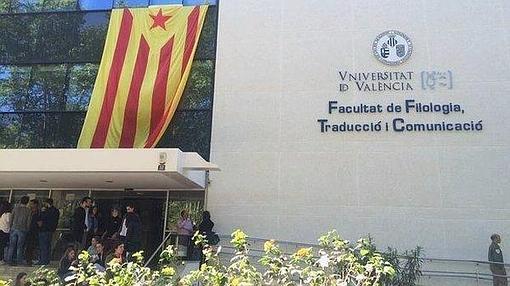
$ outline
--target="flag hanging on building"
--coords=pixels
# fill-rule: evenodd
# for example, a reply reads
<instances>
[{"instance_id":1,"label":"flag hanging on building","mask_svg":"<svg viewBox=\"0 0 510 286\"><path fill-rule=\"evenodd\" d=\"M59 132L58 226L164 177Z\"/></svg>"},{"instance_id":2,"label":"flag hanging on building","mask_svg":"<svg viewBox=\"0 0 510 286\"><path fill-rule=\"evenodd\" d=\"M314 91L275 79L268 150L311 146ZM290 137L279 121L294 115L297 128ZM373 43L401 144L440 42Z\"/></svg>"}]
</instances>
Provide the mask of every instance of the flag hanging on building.
<instances>
[{"instance_id":1,"label":"flag hanging on building","mask_svg":"<svg viewBox=\"0 0 510 286\"><path fill-rule=\"evenodd\" d=\"M104 51L87 113L77 148L149 148L155 146L165 131L176 109L182 94L190 71L191 65L207 10L207 6L185 7L175 7L170 6L154 8L119 9L112 10Z\"/></svg>"}]
</instances>

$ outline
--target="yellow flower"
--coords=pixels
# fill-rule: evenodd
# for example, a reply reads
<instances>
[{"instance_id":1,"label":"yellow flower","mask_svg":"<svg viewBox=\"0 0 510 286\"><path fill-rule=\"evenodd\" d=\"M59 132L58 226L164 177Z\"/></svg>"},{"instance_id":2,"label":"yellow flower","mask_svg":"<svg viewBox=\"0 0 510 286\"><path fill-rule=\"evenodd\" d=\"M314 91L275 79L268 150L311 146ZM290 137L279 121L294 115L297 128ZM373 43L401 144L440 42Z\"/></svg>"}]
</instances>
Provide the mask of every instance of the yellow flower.
<instances>
[{"instance_id":1,"label":"yellow flower","mask_svg":"<svg viewBox=\"0 0 510 286\"><path fill-rule=\"evenodd\" d=\"M296 257L301 259L310 257L312 254L312 248L300 248L295 254Z\"/></svg>"},{"instance_id":2,"label":"yellow flower","mask_svg":"<svg viewBox=\"0 0 510 286\"><path fill-rule=\"evenodd\" d=\"M230 285L233 286L239 286L241 282L242 281L238 278L233 278L231 281Z\"/></svg>"},{"instance_id":3,"label":"yellow flower","mask_svg":"<svg viewBox=\"0 0 510 286\"><path fill-rule=\"evenodd\" d=\"M174 276L176 272L175 272L174 268L170 267L166 267L161 270L161 274L164 276L171 277L169 276Z\"/></svg>"},{"instance_id":4,"label":"yellow flower","mask_svg":"<svg viewBox=\"0 0 510 286\"><path fill-rule=\"evenodd\" d=\"M247 235L242 231L239 229L237 229L237 230L233 232L231 236L232 238L231 243L233 243L235 245L242 245L246 244Z\"/></svg>"},{"instance_id":5,"label":"yellow flower","mask_svg":"<svg viewBox=\"0 0 510 286\"><path fill-rule=\"evenodd\" d=\"M264 243L264 251L267 253L271 251L275 246L275 240L269 240Z\"/></svg>"}]
</instances>

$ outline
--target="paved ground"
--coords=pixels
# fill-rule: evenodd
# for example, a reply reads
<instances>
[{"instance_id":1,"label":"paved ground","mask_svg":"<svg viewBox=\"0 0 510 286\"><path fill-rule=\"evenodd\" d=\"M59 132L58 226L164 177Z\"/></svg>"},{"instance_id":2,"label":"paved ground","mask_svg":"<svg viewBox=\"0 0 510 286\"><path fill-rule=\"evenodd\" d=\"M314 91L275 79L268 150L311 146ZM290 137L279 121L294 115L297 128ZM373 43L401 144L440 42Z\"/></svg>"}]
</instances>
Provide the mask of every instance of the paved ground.
<instances>
[{"instance_id":1,"label":"paved ground","mask_svg":"<svg viewBox=\"0 0 510 286\"><path fill-rule=\"evenodd\" d=\"M11 279L14 281L18 273L23 272L27 273L31 273L39 268L41 266L35 266L31 267L25 266L18 266L0 265L0 278L4 279ZM59 263L55 261L49 266L50 268L57 269Z\"/></svg>"}]
</instances>

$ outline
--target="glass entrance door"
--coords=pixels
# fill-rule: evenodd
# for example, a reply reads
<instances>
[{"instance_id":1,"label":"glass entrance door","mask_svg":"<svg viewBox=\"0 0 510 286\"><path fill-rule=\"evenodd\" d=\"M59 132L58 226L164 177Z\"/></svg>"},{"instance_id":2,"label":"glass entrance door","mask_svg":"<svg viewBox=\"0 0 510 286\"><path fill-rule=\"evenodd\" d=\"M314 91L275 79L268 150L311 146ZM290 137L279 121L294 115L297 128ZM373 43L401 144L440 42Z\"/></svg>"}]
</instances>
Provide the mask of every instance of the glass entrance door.
<instances>
[{"instance_id":1,"label":"glass entrance door","mask_svg":"<svg viewBox=\"0 0 510 286\"><path fill-rule=\"evenodd\" d=\"M126 212L126 204L130 202L134 203L136 212L140 217L142 225L142 247L145 256L151 255L156 249L162 241L162 232L164 223L164 219L166 195L166 191L158 191L154 192L144 191L92 191L92 198L98 207L100 216L99 221L100 229L104 230L105 223L109 219L112 208L119 208L122 217Z\"/></svg>"}]
</instances>

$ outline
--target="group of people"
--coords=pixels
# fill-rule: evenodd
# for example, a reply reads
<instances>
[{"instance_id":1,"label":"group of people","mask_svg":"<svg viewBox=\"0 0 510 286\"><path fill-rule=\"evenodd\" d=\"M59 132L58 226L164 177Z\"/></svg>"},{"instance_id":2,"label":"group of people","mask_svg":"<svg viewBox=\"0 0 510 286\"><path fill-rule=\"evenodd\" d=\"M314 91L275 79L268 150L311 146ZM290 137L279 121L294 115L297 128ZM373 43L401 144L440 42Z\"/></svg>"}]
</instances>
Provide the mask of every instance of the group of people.
<instances>
[{"instance_id":1,"label":"group of people","mask_svg":"<svg viewBox=\"0 0 510 286\"><path fill-rule=\"evenodd\" d=\"M110 261L115 260L121 264L130 259L131 255L141 249L142 224L133 203L127 203L123 217L120 208L114 207L110 209L109 217L100 217L98 207L90 197L83 197L74 211L71 221L71 239L60 259L58 273L63 280L72 276L71 266L77 265L78 252L85 250L89 253L91 261L98 271L105 271ZM0 260L11 265L25 264L30 266L38 257L36 265L49 265L51 258L51 252L52 239L57 228L60 216L59 210L54 206L51 198L44 199L41 207L38 200L23 196L13 209L9 202L0 202ZM192 238L197 230L206 237L210 244L218 244L219 238L213 231L214 224L211 219L210 213L205 210L200 224L196 225L191 219L187 210L182 210L176 227L178 236L178 244L186 249L186 258L191 259L195 250ZM16 279L22 281L26 275Z\"/></svg>"},{"instance_id":2,"label":"group of people","mask_svg":"<svg viewBox=\"0 0 510 286\"><path fill-rule=\"evenodd\" d=\"M177 231L178 239L178 245L184 247L186 250L186 256L189 260L193 257L194 244L192 240L193 236L196 231L205 236L209 244L214 245L218 243L219 239L217 235L213 232L214 223L212 222L210 212L204 211L202 215L202 220L200 224L196 226L191 219L187 210L182 210L176 227ZM200 248L199 251L199 255L202 259Z\"/></svg>"},{"instance_id":3,"label":"group of people","mask_svg":"<svg viewBox=\"0 0 510 286\"><path fill-rule=\"evenodd\" d=\"M133 203L127 203L125 216L121 218L121 213L119 208L115 207L110 210L110 217L103 219L98 215L99 211L97 206L93 206L93 201L90 197L86 197L81 200L80 206L74 211L71 229L76 248L83 249L88 248L91 244L94 238L98 237L104 241L105 247L110 248L115 242L120 241L125 245L126 251L129 254L139 251L141 248L142 226L140 218L135 211L135 207Z\"/></svg>"},{"instance_id":4,"label":"group of people","mask_svg":"<svg viewBox=\"0 0 510 286\"><path fill-rule=\"evenodd\" d=\"M35 258L36 249L39 249L39 259L37 264L42 265L46 265L50 263L51 248L51 243L53 235L57 228L60 215L59 210L53 206L53 200L49 198L44 199L40 207L39 201L35 199L30 200L28 196L23 196L13 209L10 203L5 201L0 202L0 260L4 263L12 265L22 264L25 259L27 265L31 266Z\"/></svg>"}]
</instances>

